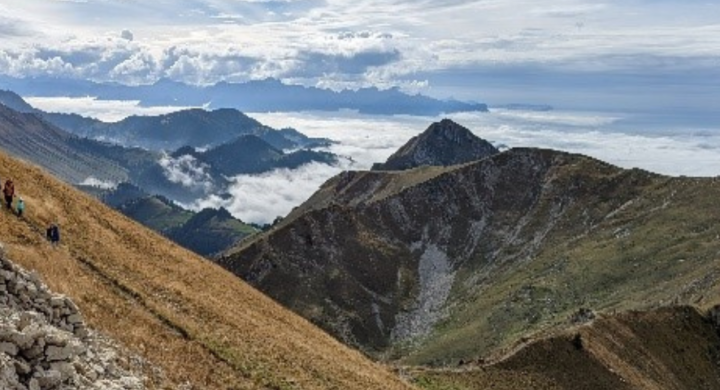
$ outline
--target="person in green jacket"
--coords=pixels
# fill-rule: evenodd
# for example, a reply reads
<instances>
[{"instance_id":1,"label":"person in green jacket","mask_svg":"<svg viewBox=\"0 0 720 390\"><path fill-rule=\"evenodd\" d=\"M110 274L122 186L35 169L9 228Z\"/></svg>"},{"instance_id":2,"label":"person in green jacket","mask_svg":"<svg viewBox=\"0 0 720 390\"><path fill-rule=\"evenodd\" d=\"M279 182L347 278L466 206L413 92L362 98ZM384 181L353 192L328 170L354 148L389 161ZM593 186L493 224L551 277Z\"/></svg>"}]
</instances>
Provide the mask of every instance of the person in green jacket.
<instances>
[{"instance_id":1,"label":"person in green jacket","mask_svg":"<svg viewBox=\"0 0 720 390\"><path fill-rule=\"evenodd\" d=\"M16 209L18 217L22 217L25 209L25 204L22 198L23 197L19 197L18 202L16 206Z\"/></svg>"}]
</instances>

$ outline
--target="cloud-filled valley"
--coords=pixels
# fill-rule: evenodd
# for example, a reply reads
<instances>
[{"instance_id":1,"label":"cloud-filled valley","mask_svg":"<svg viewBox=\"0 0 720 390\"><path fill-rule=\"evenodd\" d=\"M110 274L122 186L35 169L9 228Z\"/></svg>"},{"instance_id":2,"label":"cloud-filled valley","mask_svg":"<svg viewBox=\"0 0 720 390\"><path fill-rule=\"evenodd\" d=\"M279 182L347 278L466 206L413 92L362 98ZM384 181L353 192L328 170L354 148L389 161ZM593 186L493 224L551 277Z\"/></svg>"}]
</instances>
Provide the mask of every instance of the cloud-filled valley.
<instances>
[{"instance_id":1,"label":"cloud-filled valley","mask_svg":"<svg viewBox=\"0 0 720 390\"><path fill-rule=\"evenodd\" d=\"M449 117L472 130L477 135L502 147L535 147L550 148L588 155L625 168L639 168L666 175L707 176L720 175L720 132L679 127L654 134L641 131L634 132L622 125L624 113L540 112L527 112L504 110L495 110L489 114L456 114ZM296 171L280 170L256 176L237 176L231 189L234 198L228 201L213 196L192 206L196 208L223 205L243 220L264 223L270 222L277 216L284 216L308 197L325 181L345 169L363 170L371 167L372 163L383 161L412 137L423 131L432 122L442 118L418 117L374 117L350 113L331 115L324 113L306 113L284 114L252 114L257 119L272 126L292 126L313 137L325 137L339 141L328 150L353 159L352 164L346 161L339 168L318 164L307 165Z\"/></svg>"},{"instance_id":2,"label":"cloud-filled valley","mask_svg":"<svg viewBox=\"0 0 720 390\"><path fill-rule=\"evenodd\" d=\"M698 122L696 117L673 117L675 122L660 114L640 114L636 112L609 111L515 110L497 108L488 113L458 113L447 116L468 128L480 137L502 147L542 147L589 155L625 168L639 168L666 175L709 176L720 175L720 128L707 121ZM274 128L292 127L311 137L327 138L338 142L325 149L342 157L336 166L312 163L295 170L281 169L259 175L242 175L231 178L230 199L216 194L184 206L195 209L225 206L237 217L249 222L269 223L278 216L284 216L310 196L323 182L344 170L367 170L376 162L382 162L411 138L442 117L365 115L350 111L334 112L251 113L250 116ZM75 112L108 120L118 120L124 115L172 111L173 107L139 107L132 102L108 102L84 98L28 99L41 110ZM171 180L194 186L211 187L202 168L191 161L165 159L166 176Z\"/></svg>"}]
</instances>

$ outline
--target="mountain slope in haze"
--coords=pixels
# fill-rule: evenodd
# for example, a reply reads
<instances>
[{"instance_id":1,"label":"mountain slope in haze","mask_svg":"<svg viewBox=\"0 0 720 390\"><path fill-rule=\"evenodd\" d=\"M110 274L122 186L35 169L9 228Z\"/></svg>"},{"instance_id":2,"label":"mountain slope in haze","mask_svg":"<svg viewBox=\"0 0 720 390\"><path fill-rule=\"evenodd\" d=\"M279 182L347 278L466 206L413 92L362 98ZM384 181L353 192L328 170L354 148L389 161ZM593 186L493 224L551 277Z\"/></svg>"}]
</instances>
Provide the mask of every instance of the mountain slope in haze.
<instances>
[{"instance_id":1,"label":"mountain slope in haze","mask_svg":"<svg viewBox=\"0 0 720 390\"><path fill-rule=\"evenodd\" d=\"M91 176L104 181L116 181L127 180L129 176L127 169L118 165L117 163L94 152L92 145L47 123L35 114L20 113L0 104L0 147L10 153L43 166L55 175L71 182L81 182Z\"/></svg>"},{"instance_id":2,"label":"mountain slope in haze","mask_svg":"<svg viewBox=\"0 0 720 390\"><path fill-rule=\"evenodd\" d=\"M476 136L468 129L448 119L443 120L432 124L421 134L413 138L387 159L386 163L377 163L373 165L372 170L404 170L424 166L447 166L460 164L482 159L499 153L498 149L488 142Z\"/></svg>"},{"instance_id":3,"label":"mountain slope in haze","mask_svg":"<svg viewBox=\"0 0 720 390\"><path fill-rule=\"evenodd\" d=\"M138 187L128 183L120 183L117 187L110 189L102 189L91 186L75 186L81 190L99 199L107 205L119 211L130 218L174 241L174 242L203 256L212 256L228 249L241 240L250 235L257 233L258 229L249 225L233 217L225 208L215 209L207 208L197 212L185 209L177 205L169 199L160 195L150 195Z\"/></svg>"},{"instance_id":4,"label":"mountain slope in haze","mask_svg":"<svg viewBox=\"0 0 720 390\"><path fill-rule=\"evenodd\" d=\"M257 233L257 229L250 226L235 218L224 208L215 209L207 208L195 213L183 224L167 229L168 238L197 253L206 256L212 256L225 251L240 241L253 234Z\"/></svg>"},{"instance_id":5,"label":"mountain slope in haze","mask_svg":"<svg viewBox=\"0 0 720 390\"><path fill-rule=\"evenodd\" d=\"M625 170L585 156L541 149L513 149L479 161L451 167L429 167L393 172L346 172L326 182L318 192L275 227L218 260L220 264L347 343L383 357L415 364L446 364L483 357L536 332L567 327L567 319L582 307L602 312L644 309L673 304L695 304L705 307L716 302L720 287L720 243L719 210L720 183L717 179L671 178L636 169Z\"/></svg>"},{"instance_id":6,"label":"mountain slope in haze","mask_svg":"<svg viewBox=\"0 0 720 390\"><path fill-rule=\"evenodd\" d=\"M146 373L149 388L244 389L329 389L407 389L411 388L387 370L344 346L304 320L282 308L221 268L187 251L103 205L98 201L51 177L37 168L0 153L0 177L7 177L11 172L27 204L25 219L20 219L5 210L0 211L0 234L15 262L29 270L33 270L55 291L71 297L82 311L89 326L107 334L164 371L164 376L152 371ZM51 247L44 238L44 227L53 220L60 225L62 241L58 248Z\"/></svg>"},{"instance_id":7,"label":"mountain slope in haze","mask_svg":"<svg viewBox=\"0 0 720 390\"><path fill-rule=\"evenodd\" d=\"M190 147L183 147L173 153L171 157L178 158L185 156L191 156L201 163L210 167L220 175L231 176L260 173L280 168L295 169L303 165L313 162L331 165L338 162L338 157L332 153L307 150L302 150L286 153L276 148L255 135L244 135L234 140L208 150L200 152Z\"/></svg>"},{"instance_id":8,"label":"mountain slope in haze","mask_svg":"<svg viewBox=\"0 0 720 390\"><path fill-rule=\"evenodd\" d=\"M127 146L137 146L153 150L173 150L188 145L195 147L217 146L232 141L242 135L255 135L279 150L287 149L310 148L328 146L332 141L322 138L311 138L291 128L276 130L266 126L235 109L219 109L212 111L201 109L188 109L157 116L131 116L118 122L110 123L74 114L44 112L34 108L12 91L0 90L0 103L18 112L36 114L59 128L81 137L110 142Z\"/></svg>"},{"instance_id":9,"label":"mountain slope in haze","mask_svg":"<svg viewBox=\"0 0 720 390\"><path fill-rule=\"evenodd\" d=\"M129 148L80 137L61 130L41 118L38 114L20 113L0 104L0 148L13 155L41 166L65 181L76 184L85 182L90 179L112 183L131 181L148 192L155 193L180 201L192 201L211 192L221 192L227 184L227 179L219 175L212 177L204 176L202 185L189 184L169 177L167 170L172 170L182 176L184 168L194 173L195 167L169 160L163 160L161 154L137 148Z\"/></svg>"}]
</instances>

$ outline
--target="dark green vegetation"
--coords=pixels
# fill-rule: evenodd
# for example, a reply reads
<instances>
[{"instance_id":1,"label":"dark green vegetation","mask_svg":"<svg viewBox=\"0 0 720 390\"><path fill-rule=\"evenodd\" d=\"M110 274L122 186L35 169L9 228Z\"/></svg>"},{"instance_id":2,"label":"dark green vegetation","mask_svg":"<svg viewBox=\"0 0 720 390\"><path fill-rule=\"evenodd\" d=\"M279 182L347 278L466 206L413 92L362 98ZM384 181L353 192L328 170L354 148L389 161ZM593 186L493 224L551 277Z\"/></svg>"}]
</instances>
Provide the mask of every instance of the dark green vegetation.
<instances>
[{"instance_id":1,"label":"dark green vegetation","mask_svg":"<svg viewBox=\"0 0 720 390\"><path fill-rule=\"evenodd\" d=\"M628 171L585 156L540 149L514 149L479 161L446 168L431 167L400 172L347 172L328 181L311 199L267 233L243 245L220 260L222 265L341 339L379 357L409 363L441 366L490 357L528 337L540 337L566 328L571 315L584 307L603 313L690 304L706 307L716 303L719 289L720 217L720 181L715 179L671 178L636 169Z\"/></svg>"},{"instance_id":2,"label":"dark green vegetation","mask_svg":"<svg viewBox=\"0 0 720 390\"><path fill-rule=\"evenodd\" d=\"M257 229L235 218L224 208L216 209L206 208L197 213L182 208L163 196L147 194L139 188L127 183L121 183L117 188L109 190L100 190L94 187L86 186L78 186L81 190L86 191L122 213L174 241L180 245L204 256L210 256L226 250L244 238L257 232Z\"/></svg>"}]
</instances>

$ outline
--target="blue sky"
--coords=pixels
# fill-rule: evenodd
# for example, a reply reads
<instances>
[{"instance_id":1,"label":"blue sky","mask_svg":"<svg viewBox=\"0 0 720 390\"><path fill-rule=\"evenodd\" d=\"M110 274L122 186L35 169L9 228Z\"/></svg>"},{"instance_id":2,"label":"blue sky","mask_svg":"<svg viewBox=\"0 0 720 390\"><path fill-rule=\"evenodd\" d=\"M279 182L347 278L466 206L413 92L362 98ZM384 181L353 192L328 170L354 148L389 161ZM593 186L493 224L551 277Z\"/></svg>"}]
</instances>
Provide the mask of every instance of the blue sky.
<instances>
[{"instance_id":1,"label":"blue sky","mask_svg":"<svg viewBox=\"0 0 720 390\"><path fill-rule=\"evenodd\" d=\"M44 75L134 84L150 83L164 77L195 84L206 84L223 80L239 82L273 76L287 82L338 89L371 86L383 87L398 86L407 91L495 103L530 102L567 106L648 109L693 109L706 112L720 111L720 1L639 0L613 1L562 0L549 2L518 0L244 0L11 0L0 3L0 72L17 77Z\"/></svg>"}]
</instances>

